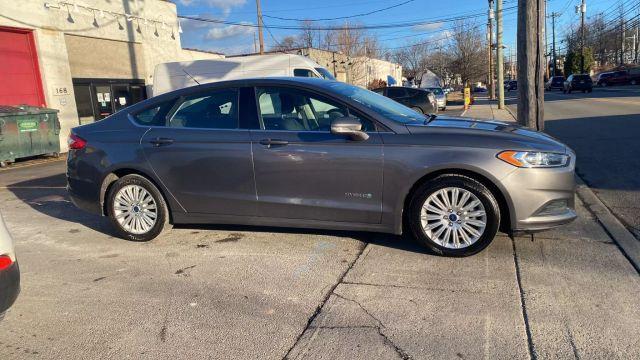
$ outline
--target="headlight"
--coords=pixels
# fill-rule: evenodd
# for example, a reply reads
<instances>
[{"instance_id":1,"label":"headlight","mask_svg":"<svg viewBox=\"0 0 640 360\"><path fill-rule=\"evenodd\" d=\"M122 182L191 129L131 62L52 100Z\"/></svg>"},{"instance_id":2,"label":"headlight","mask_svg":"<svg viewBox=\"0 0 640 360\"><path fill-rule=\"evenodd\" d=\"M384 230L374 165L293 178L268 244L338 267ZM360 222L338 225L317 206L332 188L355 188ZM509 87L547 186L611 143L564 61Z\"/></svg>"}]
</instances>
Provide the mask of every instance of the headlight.
<instances>
[{"instance_id":1,"label":"headlight","mask_svg":"<svg viewBox=\"0 0 640 360\"><path fill-rule=\"evenodd\" d=\"M503 151L497 155L498 158L508 163L517 167L532 168L540 168L561 167L566 166L569 162L570 158L568 155L564 154L548 152L525 152L512 151Z\"/></svg>"}]
</instances>

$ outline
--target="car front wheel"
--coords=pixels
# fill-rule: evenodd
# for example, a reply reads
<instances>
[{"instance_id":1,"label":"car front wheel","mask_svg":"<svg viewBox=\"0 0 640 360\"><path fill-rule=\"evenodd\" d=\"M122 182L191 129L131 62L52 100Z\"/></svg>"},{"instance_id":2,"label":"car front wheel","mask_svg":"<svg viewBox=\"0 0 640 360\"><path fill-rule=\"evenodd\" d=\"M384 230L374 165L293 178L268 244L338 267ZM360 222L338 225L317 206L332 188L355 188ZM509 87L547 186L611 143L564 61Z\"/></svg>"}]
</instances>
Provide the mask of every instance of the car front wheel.
<instances>
[{"instance_id":1,"label":"car front wheel","mask_svg":"<svg viewBox=\"0 0 640 360\"><path fill-rule=\"evenodd\" d=\"M422 185L415 193L411 200L408 212L408 224L415 239L435 253L447 256L468 256L478 253L489 245L495 236L499 227L500 219L500 213L498 204L492 193L481 183L471 178L460 175L442 175Z\"/></svg>"},{"instance_id":2,"label":"car front wheel","mask_svg":"<svg viewBox=\"0 0 640 360\"><path fill-rule=\"evenodd\" d=\"M119 236L123 238L135 241L148 241L159 235L168 219L168 213L166 204L158 189L147 179L139 175L128 175L119 179L112 185L108 196L107 205L108 215Z\"/></svg>"}]
</instances>

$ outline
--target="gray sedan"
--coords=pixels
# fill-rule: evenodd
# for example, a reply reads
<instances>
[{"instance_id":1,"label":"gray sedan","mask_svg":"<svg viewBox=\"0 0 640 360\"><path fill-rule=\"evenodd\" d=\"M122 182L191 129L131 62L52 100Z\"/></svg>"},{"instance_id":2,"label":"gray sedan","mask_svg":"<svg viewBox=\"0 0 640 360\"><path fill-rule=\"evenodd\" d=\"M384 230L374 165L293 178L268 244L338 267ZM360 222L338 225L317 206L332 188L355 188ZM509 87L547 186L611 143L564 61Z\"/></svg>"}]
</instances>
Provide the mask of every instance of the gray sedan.
<instances>
[{"instance_id":1,"label":"gray sedan","mask_svg":"<svg viewBox=\"0 0 640 360\"><path fill-rule=\"evenodd\" d=\"M545 134L510 124L448 117L424 116L390 99L367 90L339 82L314 79L272 78L219 82L178 90L138 103L102 121L75 128L70 134L67 177L70 196L78 207L109 218L120 236L137 242L155 238L167 223L193 224L214 223L373 231L399 234L406 232L437 254L456 256L478 253L490 243L499 229L506 232L537 231L568 223L574 219L574 152Z\"/></svg>"}]
</instances>

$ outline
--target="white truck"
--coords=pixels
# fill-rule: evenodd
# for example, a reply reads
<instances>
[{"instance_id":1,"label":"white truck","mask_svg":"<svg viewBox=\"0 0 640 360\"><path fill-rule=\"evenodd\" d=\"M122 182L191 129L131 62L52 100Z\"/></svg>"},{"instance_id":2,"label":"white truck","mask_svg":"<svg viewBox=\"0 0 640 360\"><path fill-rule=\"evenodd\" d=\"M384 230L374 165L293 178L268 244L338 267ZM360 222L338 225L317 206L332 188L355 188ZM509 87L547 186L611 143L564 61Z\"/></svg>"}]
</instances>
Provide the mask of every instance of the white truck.
<instances>
[{"instance_id":1,"label":"white truck","mask_svg":"<svg viewBox=\"0 0 640 360\"><path fill-rule=\"evenodd\" d=\"M326 69L304 56L289 54L269 54L265 55L256 55L232 57L221 59L200 60L192 61L161 63L156 66L154 72L152 91L153 96L178 89L205 83L242 78L267 77L289 77L293 76L304 77L314 77L335 80L332 74Z\"/></svg>"}]
</instances>

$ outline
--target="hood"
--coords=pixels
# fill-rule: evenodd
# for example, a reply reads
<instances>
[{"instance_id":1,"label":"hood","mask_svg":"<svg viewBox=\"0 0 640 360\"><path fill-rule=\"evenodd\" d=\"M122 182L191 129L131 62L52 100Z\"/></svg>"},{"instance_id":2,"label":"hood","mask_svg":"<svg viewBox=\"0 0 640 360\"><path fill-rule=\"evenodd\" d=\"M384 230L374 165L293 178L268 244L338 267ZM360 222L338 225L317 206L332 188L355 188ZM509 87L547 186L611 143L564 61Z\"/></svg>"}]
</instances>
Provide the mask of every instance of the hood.
<instances>
[{"instance_id":1,"label":"hood","mask_svg":"<svg viewBox=\"0 0 640 360\"><path fill-rule=\"evenodd\" d=\"M411 134L431 134L436 137L446 136L459 139L461 146L492 147L513 150L520 150L524 151L531 150L560 152L565 153L567 150L567 146L543 132L536 131L513 123L448 116L438 116L427 124L408 124L407 128Z\"/></svg>"}]
</instances>

